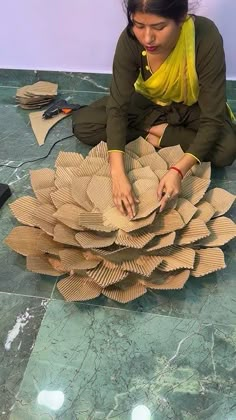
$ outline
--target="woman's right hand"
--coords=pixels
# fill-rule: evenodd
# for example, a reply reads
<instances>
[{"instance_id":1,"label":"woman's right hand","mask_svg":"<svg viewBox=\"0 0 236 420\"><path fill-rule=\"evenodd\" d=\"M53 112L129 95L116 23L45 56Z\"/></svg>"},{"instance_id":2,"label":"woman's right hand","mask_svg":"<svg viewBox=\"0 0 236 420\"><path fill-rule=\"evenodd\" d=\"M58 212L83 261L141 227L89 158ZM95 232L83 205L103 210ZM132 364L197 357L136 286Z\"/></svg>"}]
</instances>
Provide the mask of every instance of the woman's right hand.
<instances>
[{"instance_id":1,"label":"woman's right hand","mask_svg":"<svg viewBox=\"0 0 236 420\"><path fill-rule=\"evenodd\" d=\"M139 201L135 196L132 190L132 187L128 178L125 173L121 173L112 176L113 198L114 203L118 209L122 214L128 216L131 220L136 214L136 205Z\"/></svg>"}]
</instances>

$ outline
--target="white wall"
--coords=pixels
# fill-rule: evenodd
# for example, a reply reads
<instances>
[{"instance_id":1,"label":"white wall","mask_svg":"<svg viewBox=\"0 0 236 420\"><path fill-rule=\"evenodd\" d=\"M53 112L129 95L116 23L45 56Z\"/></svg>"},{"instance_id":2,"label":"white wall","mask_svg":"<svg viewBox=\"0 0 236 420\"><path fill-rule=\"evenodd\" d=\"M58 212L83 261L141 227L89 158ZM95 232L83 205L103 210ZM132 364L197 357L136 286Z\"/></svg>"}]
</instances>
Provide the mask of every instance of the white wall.
<instances>
[{"instance_id":1,"label":"white wall","mask_svg":"<svg viewBox=\"0 0 236 420\"><path fill-rule=\"evenodd\" d=\"M122 8L122 0L68 0L64 2L60 0L17 0L5 2L1 6L0 45L0 68L25 69L52 70L107 73L111 71L112 59L117 39L126 22L126 18ZM202 4L198 12L212 18L218 25L224 38L228 70L228 78L236 80L236 64L235 55L236 25L235 21L236 11L236 0L202 0Z\"/></svg>"}]
</instances>

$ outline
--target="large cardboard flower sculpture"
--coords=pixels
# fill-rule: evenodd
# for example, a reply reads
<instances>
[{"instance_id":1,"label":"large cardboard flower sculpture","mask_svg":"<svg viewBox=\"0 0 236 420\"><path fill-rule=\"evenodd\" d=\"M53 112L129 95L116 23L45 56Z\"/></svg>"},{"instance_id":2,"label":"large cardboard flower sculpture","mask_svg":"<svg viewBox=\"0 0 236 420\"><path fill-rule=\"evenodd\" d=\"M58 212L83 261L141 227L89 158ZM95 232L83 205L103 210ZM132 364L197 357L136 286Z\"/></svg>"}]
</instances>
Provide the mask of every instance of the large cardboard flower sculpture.
<instances>
[{"instance_id":1,"label":"large cardboard flower sculpture","mask_svg":"<svg viewBox=\"0 0 236 420\"><path fill-rule=\"evenodd\" d=\"M112 198L112 185L109 169L107 147L105 143L101 143L90 151L86 159L81 154L60 152L56 161L56 170L42 169L31 172L31 182L35 197L28 196L17 199L10 207L13 214L23 225L14 228L5 241L8 246L20 254L26 256L27 269L33 272L55 276L62 276L57 285L60 292L68 301L81 301L95 298L102 294L119 302L125 303L143 295L150 289L157 290L182 289L190 276L200 277L221 269L225 268L224 254L220 247L236 237L236 226L232 220L224 216L235 200L235 196L222 189L216 188L209 190L211 171L209 162L197 165L188 173L182 182L182 190L178 199L169 203L168 207L163 213L159 213L159 203L157 197L157 188L161 178L172 164L181 158L183 152L179 146L163 149L158 152L143 139L139 138L126 146L125 163L127 173L139 202L136 217L131 220L121 215L114 205Z\"/></svg>"}]
</instances>

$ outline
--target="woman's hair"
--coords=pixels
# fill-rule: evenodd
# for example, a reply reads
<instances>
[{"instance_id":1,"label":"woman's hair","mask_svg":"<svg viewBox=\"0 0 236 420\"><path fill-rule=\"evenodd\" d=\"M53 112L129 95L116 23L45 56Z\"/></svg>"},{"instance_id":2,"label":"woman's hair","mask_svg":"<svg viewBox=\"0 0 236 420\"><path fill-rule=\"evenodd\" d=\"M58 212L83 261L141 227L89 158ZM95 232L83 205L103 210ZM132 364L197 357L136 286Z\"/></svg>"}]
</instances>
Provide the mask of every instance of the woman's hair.
<instances>
[{"instance_id":1,"label":"woman's hair","mask_svg":"<svg viewBox=\"0 0 236 420\"><path fill-rule=\"evenodd\" d=\"M188 12L189 8L189 0L124 0L124 5L126 10L128 21L128 25L130 29L133 25L132 20L132 14L139 12L157 15L166 18L171 19L178 23L183 19Z\"/></svg>"}]
</instances>

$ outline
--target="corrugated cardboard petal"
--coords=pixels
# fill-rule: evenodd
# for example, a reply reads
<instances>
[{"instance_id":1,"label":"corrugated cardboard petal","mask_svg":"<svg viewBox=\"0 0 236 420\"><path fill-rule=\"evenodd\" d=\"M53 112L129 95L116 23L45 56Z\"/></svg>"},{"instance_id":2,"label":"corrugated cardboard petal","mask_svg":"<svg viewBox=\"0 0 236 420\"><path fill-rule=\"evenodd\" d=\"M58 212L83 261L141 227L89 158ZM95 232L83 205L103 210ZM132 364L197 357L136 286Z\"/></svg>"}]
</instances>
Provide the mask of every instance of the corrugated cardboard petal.
<instances>
[{"instance_id":1,"label":"corrugated cardboard petal","mask_svg":"<svg viewBox=\"0 0 236 420\"><path fill-rule=\"evenodd\" d=\"M184 155L184 153L182 149L179 145L175 145L177 146L168 147L161 149L158 151L158 155L167 163L168 167L169 167L177 163Z\"/></svg>"},{"instance_id":2,"label":"corrugated cardboard petal","mask_svg":"<svg viewBox=\"0 0 236 420\"><path fill-rule=\"evenodd\" d=\"M156 172L154 172L159 181L161 180L168 171L169 170L158 169L156 170L154 171Z\"/></svg>"},{"instance_id":3,"label":"corrugated cardboard petal","mask_svg":"<svg viewBox=\"0 0 236 420\"><path fill-rule=\"evenodd\" d=\"M38 226L37 221L35 217L35 211L40 207L40 203L34 198L29 196L25 196L18 199L9 205L11 211L17 220L23 224L25 224L31 226Z\"/></svg>"},{"instance_id":4,"label":"corrugated cardboard petal","mask_svg":"<svg viewBox=\"0 0 236 420\"><path fill-rule=\"evenodd\" d=\"M129 179L132 184L136 181L139 180L150 180L148 179L153 180L158 183L158 180L156 176L150 167L145 167L141 168L135 169L129 172L128 175Z\"/></svg>"},{"instance_id":5,"label":"corrugated cardboard petal","mask_svg":"<svg viewBox=\"0 0 236 420\"><path fill-rule=\"evenodd\" d=\"M32 187L34 191L35 192L42 189L49 188L55 188L55 171L47 168L42 168L44 169L36 170L30 170L30 178Z\"/></svg>"},{"instance_id":6,"label":"corrugated cardboard petal","mask_svg":"<svg viewBox=\"0 0 236 420\"><path fill-rule=\"evenodd\" d=\"M112 207L114 206L112 193L112 179L107 177L98 176L94 175L92 178L91 182L89 184L87 191L88 196L91 201L100 211L104 211L107 207Z\"/></svg>"},{"instance_id":7,"label":"corrugated cardboard petal","mask_svg":"<svg viewBox=\"0 0 236 420\"><path fill-rule=\"evenodd\" d=\"M87 157L84 161L80 166L77 177L78 175L79 177L86 176L91 176L97 174L98 170L102 168L107 162L106 160L98 157L97 158Z\"/></svg>"},{"instance_id":8,"label":"corrugated cardboard petal","mask_svg":"<svg viewBox=\"0 0 236 420\"><path fill-rule=\"evenodd\" d=\"M236 225L231 219L224 217L220 217L215 219L214 219L207 223L207 226L209 230L210 234L208 237L200 241L200 245L202 246L213 247L223 246L224 245L236 237Z\"/></svg>"},{"instance_id":9,"label":"corrugated cardboard petal","mask_svg":"<svg viewBox=\"0 0 236 420\"><path fill-rule=\"evenodd\" d=\"M55 192L56 190L57 189L52 187L50 188L46 188L35 191L35 195L39 202L43 204L51 204L52 206L53 202L51 196L51 194Z\"/></svg>"},{"instance_id":10,"label":"corrugated cardboard petal","mask_svg":"<svg viewBox=\"0 0 236 420\"><path fill-rule=\"evenodd\" d=\"M67 204L71 204L75 205L77 204L75 200L74 200L72 196L71 187L64 187L51 193L51 198L54 205L57 209L58 209L64 205Z\"/></svg>"},{"instance_id":11,"label":"corrugated cardboard petal","mask_svg":"<svg viewBox=\"0 0 236 420\"><path fill-rule=\"evenodd\" d=\"M181 216L185 224L189 223L189 221L193 218L197 211L197 207L196 207L189 201L183 198L178 198L177 205L175 209Z\"/></svg>"},{"instance_id":12,"label":"corrugated cardboard petal","mask_svg":"<svg viewBox=\"0 0 236 420\"><path fill-rule=\"evenodd\" d=\"M91 232L79 232L75 237L81 247L90 249L95 247L99 248L103 248L111 246L115 241L116 237L116 233L99 235L95 233Z\"/></svg>"},{"instance_id":13,"label":"corrugated cardboard petal","mask_svg":"<svg viewBox=\"0 0 236 420\"><path fill-rule=\"evenodd\" d=\"M44 255L42 256L27 256L27 268L29 271L41 274L53 276L61 276L61 272L54 269L50 263L49 264L48 257Z\"/></svg>"},{"instance_id":14,"label":"corrugated cardboard petal","mask_svg":"<svg viewBox=\"0 0 236 420\"><path fill-rule=\"evenodd\" d=\"M123 230L126 232L130 232L141 228L147 226L151 224L155 218L155 213L152 214L145 218L144 218L137 220L130 220L125 216L122 215L117 208L113 207L114 208L108 208L104 213L104 225L116 224L118 230L119 229Z\"/></svg>"},{"instance_id":15,"label":"corrugated cardboard petal","mask_svg":"<svg viewBox=\"0 0 236 420\"><path fill-rule=\"evenodd\" d=\"M74 167L66 168L62 167L58 167L56 171L56 177L55 184L58 189L65 188L63 187L71 188L72 182L72 181L75 177L79 177L80 168Z\"/></svg>"},{"instance_id":16,"label":"corrugated cardboard petal","mask_svg":"<svg viewBox=\"0 0 236 420\"><path fill-rule=\"evenodd\" d=\"M194 265L195 257L195 252L193 249L189 248L184 248L172 246L173 247L170 247L165 250L164 249L159 251L159 253L162 258L162 262L158 268L160 270L169 272L170 271L181 269L193 269Z\"/></svg>"},{"instance_id":17,"label":"corrugated cardboard petal","mask_svg":"<svg viewBox=\"0 0 236 420\"><path fill-rule=\"evenodd\" d=\"M60 292L67 301L85 301L89 300L94 299L100 295L102 288L93 282L91 280L89 277L83 277L76 275L71 276L61 280L57 283L57 287Z\"/></svg>"},{"instance_id":18,"label":"corrugated cardboard petal","mask_svg":"<svg viewBox=\"0 0 236 420\"><path fill-rule=\"evenodd\" d=\"M41 230L36 228L25 226L19 226L14 228L6 238L5 237L4 243L8 245L11 249L20 254L25 256L32 255L41 255L42 253L38 245L38 241L41 234Z\"/></svg>"},{"instance_id":19,"label":"corrugated cardboard petal","mask_svg":"<svg viewBox=\"0 0 236 420\"><path fill-rule=\"evenodd\" d=\"M123 263L121 267L126 271L133 272L147 277L151 275L154 270L161 264L162 260L162 258L157 256L142 256L137 259L133 261L127 261Z\"/></svg>"},{"instance_id":20,"label":"corrugated cardboard petal","mask_svg":"<svg viewBox=\"0 0 236 420\"><path fill-rule=\"evenodd\" d=\"M137 205L137 212L136 216L132 219L134 221L142 219L148 216L160 207L160 201L158 200L157 193L157 188L152 188L154 189L150 189L138 196L139 200L139 202Z\"/></svg>"},{"instance_id":21,"label":"corrugated cardboard petal","mask_svg":"<svg viewBox=\"0 0 236 420\"><path fill-rule=\"evenodd\" d=\"M117 267L113 269L109 269L102 264L96 268L92 270L88 270L87 273L98 285L104 288L110 285L117 283L126 277L127 277L128 273L124 271L121 267Z\"/></svg>"},{"instance_id":22,"label":"corrugated cardboard petal","mask_svg":"<svg viewBox=\"0 0 236 420\"><path fill-rule=\"evenodd\" d=\"M98 145L92 148L88 155L89 157L93 157L97 158L98 157L102 158L106 160L108 160L108 152L107 143L101 141Z\"/></svg>"},{"instance_id":23,"label":"corrugated cardboard petal","mask_svg":"<svg viewBox=\"0 0 236 420\"><path fill-rule=\"evenodd\" d=\"M196 205L197 211L194 216L194 218L203 220L205 223L209 222L212 217L213 217L215 213L215 209L214 208L211 204L204 200L202 200Z\"/></svg>"},{"instance_id":24,"label":"corrugated cardboard petal","mask_svg":"<svg viewBox=\"0 0 236 420\"><path fill-rule=\"evenodd\" d=\"M61 273L61 275L66 274L67 272L66 268L64 267L60 259L59 258L51 257L53 256L48 256L48 261L53 268L55 271L56 269L56 271Z\"/></svg>"},{"instance_id":25,"label":"corrugated cardboard petal","mask_svg":"<svg viewBox=\"0 0 236 420\"><path fill-rule=\"evenodd\" d=\"M133 191L136 197L138 197L142 194L146 193L148 190L152 190L155 194L157 197L157 190L159 183L157 177L154 181L154 179L140 179L136 181L132 184Z\"/></svg>"},{"instance_id":26,"label":"corrugated cardboard petal","mask_svg":"<svg viewBox=\"0 0 236 420\"><path fill-rule=\"evenodd\" d=\"M120 264L121 262L126 261L133 259L137 259L142 253L138 249L126 248L121 248L115 247L117 248L113 250L109 249L95 249L91 250L93 251L95 255L100 256L108 261L112 262L116 264Z\"/></svg>"},{"instance_id":27,"label":"corrugated cardboard petal","mask_svg":"<svg viewBox=\"0 0 236 420\"><path fill-rule=\"evenodd\" d=\"M155 236L153 240L149 243L145 250L145 251L149 252L153 252L166 247L173 245L175 241L176 235L176 233L174 232L168 234L160 236Z\"/></svg>"},{"instance_id":28,"label":"corrugated cardboard petal","mask_svg":"<svg viewBox=\"0 0 236 420\"><path fill-rule=\"evenodd\" d=\"M38 239L38 247L42 252L54 255L59 256L59 252L65 248L64 244L59 243L55 241L52 237L49 236L42 232Z\"/></svg>"},{"instance_id":29,"label":"corrugated cardboard petal","mask_svg":"<svg viewBox=\"0 0 236 420\"><path fill-rule=\"evenodd\" d=\"M207 179L211 179L211 163L209 162L203 162L199 165L194 165L192 169L191 170L193 175L200 178Z\"/></svg>"},{"instance_id":30,"label":"corrugated cardboard petal","mask_svg":"<svg viewBox=\"0 0 236 420\"><path fill-rule=\"evenodd\" d=\"M84 160L84 158L81 154L72 152L64 152L60 151L57 158L55 163L55 167L78 168L80 167Z\"/></svg>"},{"instance_id":31,"label":"corrugated cardboard petal","mask_svg":"<svg viewBox=\"0 0 236 420\"><path fill-rule=\"evenodd\" d=\"M150 167L152 171L160 170L166 170L167 168L167 164L164 159L163 159L156 151L152 153L141 157L138 160L139 163L144 167Z\"/></svg>"},{"instance_id":32,"label":"corrugated cardboard petal","mask_svg":"<svg viewBox=\"0 0 236 420\"><path fill-rule=\"evenodd\" d=\"M210 232L206 225L202 220L198 219L193 219L195 220L190 221L188 225L183 228L182 230L178 232L175 242L178 245L184 246L198 241L209 236Z\"/></svg>"},{"instance_id":33,"label":"corrugated cardboard petal","mask_svg":"<svg viewBox=\"0 0 236 420\"><path fill-rule=\"evenodd\" d=\"M54 241L56 241L65 244L74 246L79 247L79 245L75 238L76 231L68 227L63 224L56 224L55 228L54 229Z\"/></svg>"},{"instance_id":34,"label":"corrugated cardboard petal","mask_svg":"<svg viewBox=\"0 0 236 420\"><path fill-rule=\"evenodd\" d=\"M38 143L40 146L44 144L47 135L51 128L57 124L58 122L67 117L67 114L63 114L63 113L57 115L50 119L43 119L43 115L44 111L39 111L37 112L33 112L29 114L30 122L31 122L31 126L36 138Z\"/></svg>"},{"instance_id":35,"label":"corrugated cardboard petal","mask_svg":"<svg viewBox=\"0 0 236 420\"><path fill-rule=\"evenodd\" d=\"M151 232L156 233L156 235L164 235L180 229L184 227L185 225L182 218L179 213L175 210L169 210L168 212L158 213L157 214L153 223L149 228L150 233Z\"/></svg>"},{"instance_id":36,"label":"corrugated cardboard petal","mask_svg":"<svg viewBox=\"0 0 236 420\"><path fill-rule=\"evenodd\" d=\"M127 144L125 150L130 151L134 153L140 157L144 155L147 155L155 152L155 150L154 146L153 146L144 139L141 137L139 137L139 138Z\"/></svg>"},{"instance_id":37,"label":"corrugated cardboard petal","mask_svg":"<svg viewBox=\"0 0 236 420\"><path fill-rule=\"evenodd\" d=\"M59 255L61 259L62 263L67 270L67 271L76 270L85 270L92 269L96 267L100 264L100 260L96 259L95 255L93 260L91 259L87 260L81 250L77 250L69 249L68 250L64 250L60 251Z\"/></svg>"},{"instance_id":38,"label":"corrugated cardboard petal","mask_svg":"<svg viewBox=\"0 0 236 420\"><path fill-rule=\"evenodd\" d=\"M214 188L206 193L204 200L208 201L215 209L215 212L214 217L217 217L223 215L230 209L234 202L236 196L230 193L223 189L219 188Z\"/></svg>"},{"instance_id":39,"label":"corrugated cardboard petal","mask_svg":"<svg viewBox=\"0 0 236 420\"><path fill-rule=\"evenodd\" d=\"M99 170L98 170L96 175L98 176L111 177L111 174L110 167L109 163L104 164Z\"/></svg>"},{"instance_id":40,"label":"corrugated cardboard petal","mask_svg":"<svg viewBox=\"0 0 236 420\"><path fill-rule=\"evenodd\" d=\"M72 229L81 230L80 219L80 215L83 210L79 208L79 207L72 204L64 204L53 214L56 219Z\"/></svg>"},{"instance_id":41,"label":"corrugated cardboard petal","mask_svg":"<svg viewBox=\"0 0 236 420\"><path fill-rule=\"evenodd\" d=\"M196 253L196 258L195 262L194 269L195 270L191 271L191 275L195 277L201 277L222 269L226 267L224 259L224 255L221 249L219 248L210 248L212 249L207 249L197 250Z\"/></svg>"},{"instance_id":42,"label":"corrugated cardboard petal","mask_svg":"<svg viewBox=\"0 0 236 420\"><path fill-rule=\"evenodd\" d=\"M206 179L202 179L194 176L191 177L183 178L181 192L181 197L182 197L188 200L194 205L198 203L203 197L206 192L206 191L210 184L210 180Z\"/></svg>"},{"instance_id":43,"label":"corrugated cardboard petal","mask_svg":"<svg viewBox=\"0 0 236 420\"><path fill-rule=\"evenodd\" d=\"M129 234L119 229L115 243L118 245L128 247L134 248L141 249L146 245L154 238L155 234L153 233L148 233L144 231L141 230L137 233L134 232Z\"/></svg>"},{"instance_id":44,"label":"corrugated cardboard petal","mask_svg":"<svg viewBox=\"0 0 236 420\"><path fill-rule=\"evenodd\" d=\"M147 289L141 284L137 283L130 286L123 290L118 288L114 286L110 287L107 288L102 291L103 295L110 299L111 299L124 304L132 301L144 295L147 291Z\"/></svg>"},{"instance_id":45,"label":"corrugated cardboard petal","mask_svg":"<svg viewBox=\"0 0 236 420\"><path fill-rule=\"evenodd\" d=\"M94 206L90 200L88 194L87 190L89 185L91 181L91 177L74 177L72 181L71 191L72 193L73 198L80 206L81 207L90 212L93 208Z\"/></svg>"},{"instance_id":46,"label":"corrugated cardboard petal","mask_svg":"<svg viewBox=\"0 0 236 420\"><path fill-rule=\"evenodd\" d=\"M141 163L137 160L133 158L128 154L126 152L124 159L125 168L126 172L129 172L135 169L141 168L142 167Z\"/></svg>"},{"instance_id":47,"label":"corrugated cardboard petal","mask_svg":"<svg viewBox=\"0 0 236 420\"><path fill-rule=\"evenodd\" d=\"M140 282L146 287L146 288L156 290L178 290L183 288L190 276L190 270L182 270L184 271L180 271L174 272L174 273L167 276L163 282L158 284L159 283L149 282L148 280ZM159 274L163 276L164 273Z\"/></svg>"},{"instance_id":48,"label":"corrugated cardboard petal","mask_svg":"<svg viewBox=\"0 0 236 420\"><path fill-rule=\"evenodd\" d=\"M39 81L35 83L27 86L27 92L32 95L44 96L45 95L56 96L57 94L58 86L59 85L54 83L46 81Z\"/></svg>"}]
</instances>

